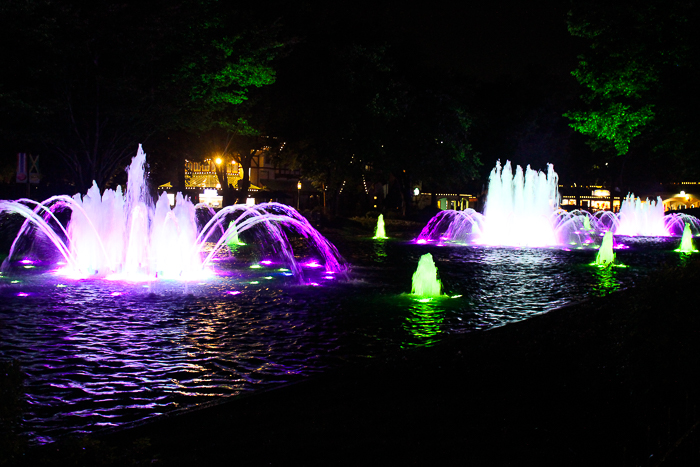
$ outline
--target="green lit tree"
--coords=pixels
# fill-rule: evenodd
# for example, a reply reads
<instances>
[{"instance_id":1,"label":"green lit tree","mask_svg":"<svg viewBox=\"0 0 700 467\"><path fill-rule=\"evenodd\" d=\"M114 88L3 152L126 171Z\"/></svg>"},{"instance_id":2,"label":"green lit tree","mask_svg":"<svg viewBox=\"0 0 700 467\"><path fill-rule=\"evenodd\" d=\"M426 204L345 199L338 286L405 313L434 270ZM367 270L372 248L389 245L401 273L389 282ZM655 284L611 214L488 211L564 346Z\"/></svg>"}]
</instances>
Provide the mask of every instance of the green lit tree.
<instances>
[{"instance_id":1,"label":"green lit tree","mask_svg":"<svg viewBox=\"0 0 700 467\"><path fill-rule=\"evenodd\" d=\"M697 125L697 97L693 89L698 77L697 49L693 39L698 23L697 6L691 2L665 2L654 0L607 2L599 0L588 0L574 3L569 15L568 27L571 34L584 40L587 50L579 58L579 64L572 74L584 88L580 107L567 112L571 127L589 137L589 143L593 149L617 155L626 155L636 148L635 158L646 157L645 161L660 166L689 169L687 163L697 159L698 145L694 136L690 136L689 130Z\"/></svg>"}]
</instances>

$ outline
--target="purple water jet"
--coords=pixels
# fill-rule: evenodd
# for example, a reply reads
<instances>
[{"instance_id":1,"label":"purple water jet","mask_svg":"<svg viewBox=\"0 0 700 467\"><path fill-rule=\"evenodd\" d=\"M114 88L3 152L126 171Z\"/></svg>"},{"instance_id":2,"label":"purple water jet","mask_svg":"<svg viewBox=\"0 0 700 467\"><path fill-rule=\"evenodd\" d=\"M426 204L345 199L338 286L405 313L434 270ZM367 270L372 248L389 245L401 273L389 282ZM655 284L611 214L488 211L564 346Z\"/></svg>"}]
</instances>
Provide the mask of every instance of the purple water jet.
<instances>
[{"instance_id":1,"label":"purple water jet","mask_svg":"<svg viewBox=\"0 0 700 467\"><path fill-rule=\"evenodd\" d=\"M41 202L24 199L14 201L0 200L0 211L23 216L24 220L3 264L3 269L9 267L12 259L19 254L21 241L34 231L50 241L62 258L62 273L74 278L94 277L135 281L160 279L198 279L211 274L209 266L228 244L246 231L256 236L257 244L281 259L296 276L303 278L302 270L296 260L288 235L293 234L304 238L315 250L326 269L333 272L344 272L347 268L336 248L293 208L277 203L264 203L253 206L241 205L227 206L216 213L203 204L196 205L178 192L175 206L171 208L165 192L155 202L149 197L144 167L146 155L140 146L128 169L128 181L125 193L120 187L106 190L101 194L95 183L84 196L56 196ZM201 210L210 213L210 218L200 230L197 224L197 212ZM56 214L64 210L70 210L70 221L64 225Z\"/></svg>"}]
</instances>

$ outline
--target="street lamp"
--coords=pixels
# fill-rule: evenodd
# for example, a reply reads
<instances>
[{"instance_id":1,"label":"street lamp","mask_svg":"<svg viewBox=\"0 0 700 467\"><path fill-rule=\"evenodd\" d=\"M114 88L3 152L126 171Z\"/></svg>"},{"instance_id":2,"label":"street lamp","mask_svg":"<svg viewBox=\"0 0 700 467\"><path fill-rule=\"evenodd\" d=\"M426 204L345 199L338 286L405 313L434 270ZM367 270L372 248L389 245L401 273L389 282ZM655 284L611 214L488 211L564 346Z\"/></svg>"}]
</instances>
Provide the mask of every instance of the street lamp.
<instances>
[{"instance_id":1,"label":"street lamp","mask_svg":"<svg viewBox=\"0 0 700 467\"><path fill-rule=\"evenodd\" d=\"M298 191L297 204L297 211L299 210L300 204L300 192L302 185L301 181L298 181L297 186Z\"/></svg>"}]
</instances>

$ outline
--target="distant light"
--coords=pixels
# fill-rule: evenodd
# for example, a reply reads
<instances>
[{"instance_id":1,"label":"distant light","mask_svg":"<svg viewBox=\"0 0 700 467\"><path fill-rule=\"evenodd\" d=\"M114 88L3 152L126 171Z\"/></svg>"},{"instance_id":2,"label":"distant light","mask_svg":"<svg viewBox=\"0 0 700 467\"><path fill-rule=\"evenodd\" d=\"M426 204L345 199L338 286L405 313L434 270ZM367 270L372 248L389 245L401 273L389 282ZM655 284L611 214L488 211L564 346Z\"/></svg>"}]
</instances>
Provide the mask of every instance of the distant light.
<instances>
[{"instance_id":1,"label":"distant light","mask_svg":"<svg viewBox=\"0 0 700 467\"><path fill-rule=\"evenodd\" d=\"M122 295L122 292L113 292L109 295L114 296L118 296Z\"/></svg>"},{"instance_id":2,"label":"distant light","mask_svg":"<svg viewBox=\"0 0 700 467\"><path fill-rule=\"evenodd\" d=\"M311 282L310 284L309 282L309 285L314 286L316 286L314 287L321 285L315 282Z\"/></svg>"},{"instance_id":3,"label":"distant light","mask_svg":"<svg viewBox=\"0 0 700 467\"><path fill-rule=\"evenodd\" d=\"M250 282L248 283L250 284L259 284L259 281L252 281Z\"/></svg>"},{"instance_id":4,"label":"distant light","mask_svg":"<svg viewBox=\"0 0 700 467\"><path fill-rule=\"evenodd\" d=\"M680 191L680 196L684 196L686 195L685 191Z\"/></svg>"},{"instance_id":5,"label":"distant light","mask_svg":"<svg viewBox=\"0 0 700 467\"><path fill-rule=\"evenodd\" d=\"M28 259L24 259L20 261L20 263L25 264L32 264L35 262L33 261Z\"/></svg>"},{"instance_id":6,"label":"distant light","mask_svg":"<svg viewBox=\"0 0 700 467\"><path fill-rule=\"evenodd\" d=\"M32 265L26 265L22 267L25 267L23 268L30 269L36 267Z\"/></svg>"},{"instance_id":7,"label":"distant light","mask_svg":"<svg viewBox=\"0 0 700 467\"><path fill-rule=\"evenodd\" d=\"M422 303L426 303L432 301L432 298L423 298L421 299L420 299L415 300Z\"/></svg>"},{"instance_id":8,"label":"distant light","mask_svg":"<svg viewBox=\"0 0 700 467\"><path fill-rule=\"evenodd\" d=\"M263 267L259 264L253 264L249 267L252 269L258 269Z\"/></svg>"},{"instance_id":9,"label":"distant light","mask_svg":"<svg viewBox=\"0 0 700 467\"><path fill-rule=\"evenodd\" d=\"M20 281L18 280L14 280L10 282L13 284L20 283Z\"/></svg>"},{"instance_id":10,"label":"distant light","mask_svg":"<svg viewBox=\"0 0 700 467\"><path fill-rule=\"evenodd\" d=\"M259 262L262 264L268 265L273 263L272 262L271 260L270 260L264 260Z\"/></svg>"},{"instance_id":11,"label":"distant light","mask_svg":"<svg viewBox=\"0 0 700 467\"><path fill-rule=\"evenodd\" d=\"M331 279L329 280L335 279L334 276L330 275L326 275L328 276L324 276L324 279Z\"/></svg>"},{"instance_id":12,"label":"distant light","mask_svg":"<svg viewBox=\"0 0 700 467\"><path fill-rule=\"evenodd\" d=\"M64 284L57 284L57 286L55 287L62 288L66 287L66 285Z\"/></svg>"},{"instance_id":13,"label":"distant light","mask_svg":"<svg viewBox=\"0 0 700 467\"><path fill-rule=\"evenodd\" d=\"M424 239L421 239L417 241L417 244L425 244L428 242Z\"/></svg>"},{"instance_id":14,"label":"distant light","mask_svg":"<svg viewBox=\"0 0 700 467\"><path fill-rule=\"evenodd\" d=\"M300 190L301 190L302 186L302 184L300 180L297 184L297 189Z\"/></svg>"},{"instance_id":15,"label":"distant light","mask_svg":"<svg viewBox=\"0 0 700 467\"><path fill-rule=\"evenodd\" d=\"M30 294L24 292L20 292L16 295L19 297L26 297Z\"/></svg>"},{"instance_id":16,"label":"distant light","mask_svg":"<svg viewBox=\"0 0 700 467\"><path fill-rule=\"evenodd\" d=\"M232 295L237 295L241 293L242 292L238 291L234 290L235 291L227 291L227 294Z\"/></svg>"},{"instance_id":17,"label":"distant light","mask_svg":"<svg viewBox=\"0 0 700 467\"><path fill-rule=\"evenodd\" d=\"M272 276L266 276L265 279L270 280L275 278Z\"/></svg>"},{"instance_id":18,"label":"distant light","mask_svg":"<svg viewBox=\"0 0 700 467\"><path fill-rule=\"evenodd\" d=\"M249 206L254 206L255 204L255 198L247 198L246 201L246 205Z\"/></svg>"},{"instance_id":19,"label":"distant light","mask_svg":"<svg viewBox=\"0 0 700 467\"><path fill-rule=\"evenodd\" d=\"M312 268L317 268L322 267L318 262L314 260L315 261L310 261L306 263L305 262L305 266Z\"/></svg>"},{"instance_id":20,"label":"distant light","mask_svg":"<svg viewBox=\"0 0 700 467\"><path fill-rule=\"evenodd\" d=\"M461 295L455 295L450 298L459 298L463 296Z\"/></svg>"},{"instance_id":21,"label":"distant light","mask_svg":"<svg viewBox=\"0 0 700 467\"><path fill-rule=\"evenodd\" d=\"M221 165L222 161L223 160L219 157L218 156L215 160L215 161L217 165Z\"/></svg>"},{"instance_id":22,"label":"distant light","mask_svg":"<svg viewBox=\"0 0 700 467\"><path fill-rule=\"evenodd\" d=\"M415 189L414 187L413 193L414 191L414 196L418 196L420 193L420 191L418 187L416 187Z\"/></svg>"},{"instance_id":23,"label":"distant light","mask_svg":"<svg viewBox=\"0 0 700 467\"><path fill-rule=\"evenodd\" d=\"M283 272L289 271L289 269L285 268L279 268L278 271Z\"/></svg>"}]
</instances>

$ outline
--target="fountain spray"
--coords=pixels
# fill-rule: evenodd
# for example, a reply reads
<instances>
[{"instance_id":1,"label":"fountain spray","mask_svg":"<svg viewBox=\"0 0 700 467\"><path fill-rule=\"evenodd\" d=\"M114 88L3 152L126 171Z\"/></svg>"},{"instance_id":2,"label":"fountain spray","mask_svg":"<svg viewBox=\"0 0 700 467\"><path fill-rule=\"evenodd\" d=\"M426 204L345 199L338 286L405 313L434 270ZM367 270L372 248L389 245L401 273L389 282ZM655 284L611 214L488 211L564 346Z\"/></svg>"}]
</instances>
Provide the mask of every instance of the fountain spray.
<instances>
[{"instance_id":1,"label":"fountain spray","mask_svg":"<svg viewBox=\"0 0 700 467\"><path fill-rule=\"evenodd\" d=\"M383 214L380 214L377 221L377 225L375 233L375 235L372 239L387 239L388 237L386 236L385 229L385 225L384 221Z\"/></svg>"},{"instance_id":2,"label":"fountain spray","mask_svg":"<svg viewBox=\"0 0 700 467\"><path fill-rule=\"evenodd\" d=\"M442 286L441 282L437 277L437 269L431 254L427 253L420 258L417 269L412 278L412 294L424 298L436 298L442 296L441 293Z\"/></svg>"}]
</instances>

